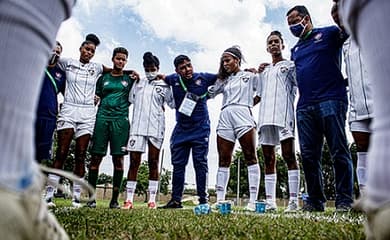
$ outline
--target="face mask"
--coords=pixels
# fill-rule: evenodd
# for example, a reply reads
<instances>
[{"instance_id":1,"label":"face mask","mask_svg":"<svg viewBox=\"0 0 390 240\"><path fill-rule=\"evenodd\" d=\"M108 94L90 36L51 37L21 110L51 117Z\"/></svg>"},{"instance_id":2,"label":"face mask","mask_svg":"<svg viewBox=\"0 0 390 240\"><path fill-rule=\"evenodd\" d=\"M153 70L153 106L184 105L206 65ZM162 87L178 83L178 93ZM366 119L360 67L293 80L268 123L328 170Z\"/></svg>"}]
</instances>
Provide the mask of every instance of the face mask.
<instances>
[{"instance_id":1,"label":"face mask","mask_svg":"<svg viewBox=\"0 0 390 240\"><path fill-rule=\"evenodd\" d=\"M146 78L150 81L156 78L158 74L157 70L156 72L145 72Z\"/></svg>"},{"instance_id":2,"label":"face mask","mask_svg":"<svg viewBox=\"0 0 390 240\"><path fill-rule=\"evenodd\" d=\"M291 25L289 27L290 30L293 35L300 38L303 34L305 30L307 25L303 25L303 23L304 19L302 19L299 23Z\"/></svg>"},{"instance_id":3,"label":"face mask","mask_svg":"<svg viewBox=\"0 0 390 240\"><path fill-rule=\"evenodd\" d=\"M55 53L53 53L50 58L49 61L49 63L47 64L51 65L55 65L57 62L59 58L59 57L60 56Z\"/></svg>"}]
</instances>

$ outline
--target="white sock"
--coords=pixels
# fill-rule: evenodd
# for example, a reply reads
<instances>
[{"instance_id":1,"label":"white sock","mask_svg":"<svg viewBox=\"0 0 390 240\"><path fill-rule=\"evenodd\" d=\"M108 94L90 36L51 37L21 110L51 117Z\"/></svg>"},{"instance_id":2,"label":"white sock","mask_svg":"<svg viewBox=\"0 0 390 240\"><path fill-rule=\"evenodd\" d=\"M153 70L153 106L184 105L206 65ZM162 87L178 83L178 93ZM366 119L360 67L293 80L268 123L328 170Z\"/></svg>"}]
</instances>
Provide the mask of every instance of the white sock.
<instances>
[{"instance_id":1,"label":"white sock","mask_svg":"<svg viewBox=\"0 0 390 240\"><path fill-rule=\"evenodd\" d=\"M225 199L228 182L230 175L230 168L224 167L219 167L217 173L216 192L217 198L217 202L224 201Z\"/></svg>"},{"instance_id":2,"label":"white sock","mask_svg":"<svg viewBox=\"0 0 390 240\"><path fill-rule=\"evenodd\" d=\"M149 193L149 202L155 202L157 192L158 188L158 181L153 180L149 180L149 185L148 189Z\"/></svg>"},{"instance_id":3,"label":"white sock","mask_svg":"<svg viewBox=\"0 0 390 240\"><path fill-rule=\"evenodd\" d=\"M267 203L272 204L276 204L276 185L277 177L276 173L272 174L265 174L265 183L266 199Z\"/></svg>"},{"instance_id":4,"label":"white sock","mask_svg":"<svg viewBox=\"0 0 390 240\"><path fill-rule=\"evenodd\" d=\"M77 183L73 183L73 199L80 200L81 196L81 185Z\"/></svg>"},{"instance_id":5,"label":"white sock","mask_svg":"<svg viewBox=\"0 0 390 240\"><path fill-rule=\"evenodd\" d=\"M260 167L258 163L257 163L247 167L248 171L248 177L249 187L250 197L249 201L250 203L254 203L257 199L258 195L260 180L260 175L261 175L260 171Z\"/></svg>"},{"instance_id":6,"label":"white sock","mask_svg":"<svg viewBox=\"0 0 390 240\"><path fill-rule=\"evenodd\" d=\"M357 152L357 166L356 171L358 184L361 191L364 191L364 189L366 185L366 177L367 159L367 152Z\"/></svg>"},{"instance_id":7,"label":"white sock","mask_svg":"<svg viewBox=\"0 0 390 240\"><path fill-rule=\"evenodd\" d=\"M48 177L48 183L46 189L46 195L45 199L47 200L53 198L56 187L59 184L60 178L61 177L53 174L49 174Z\"/></svg>"},{"instance_id":8,"label":"white sock","mask_svg":"<svg viewBox=\"0 0 390 240\"><path fill-rule=\"evenodd\" d=\"M300 173L299 169L295 170L288 170L288 180L290 197L290 201L292 200L297 201L298 199L299 188L300 178Z\"/></svg>"},{"instance_id":9,"label":"white sock","mask_svg":"<svg viewBox=\"0 0 390 240\"><path fill-rule=\"evenodd\" d=\"M127 181L126 189L127 195L126 201L130 201L133 202L134 194L136 189L137 181Z\"/></svg>"}]
</instances>

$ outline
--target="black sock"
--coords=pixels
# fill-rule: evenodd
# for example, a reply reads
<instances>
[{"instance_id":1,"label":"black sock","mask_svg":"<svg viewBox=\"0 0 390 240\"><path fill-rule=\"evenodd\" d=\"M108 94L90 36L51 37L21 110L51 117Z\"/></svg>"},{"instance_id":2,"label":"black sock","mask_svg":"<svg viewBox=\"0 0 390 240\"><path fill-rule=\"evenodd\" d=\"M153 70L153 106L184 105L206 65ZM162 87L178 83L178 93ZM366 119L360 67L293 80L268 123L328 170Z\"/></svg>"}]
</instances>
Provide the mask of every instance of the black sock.
<instances>
[{"instance_id":1,"label":"black sock","mask_svg":"<svg viewBox=\"0 0 390 240\"><path fill-rule=\"evenodd\" d=\"M98 176L98 170L94 170L90 169L88 173L88 183L92 186L93 186L94 189L96 189L97 182Z\"/></svg>"},{"instance_id":2,"label":"black sock","mask_svg":"<svg viewBox=\"0 0 390 240\"><path fill-rule=\"evenodd\" d=\"M114 170L113 179L113 186L112 197L111 202L117 201L118 200L119 192L121 185L123 177L124 170Z\"/></svg>"}]
</instances>

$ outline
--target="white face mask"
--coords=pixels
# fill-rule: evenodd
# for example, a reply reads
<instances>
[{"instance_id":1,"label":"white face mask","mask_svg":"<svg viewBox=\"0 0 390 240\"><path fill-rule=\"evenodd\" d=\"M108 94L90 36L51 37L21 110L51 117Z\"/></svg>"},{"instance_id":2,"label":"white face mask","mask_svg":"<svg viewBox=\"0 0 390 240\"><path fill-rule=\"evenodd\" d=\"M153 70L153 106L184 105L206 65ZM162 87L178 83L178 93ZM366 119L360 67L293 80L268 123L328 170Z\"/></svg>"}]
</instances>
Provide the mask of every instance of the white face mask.
<instances>
[{"instance_id":1,"label":"white face mask","mask_svg":"<svg viewBox=\"0 0 390 240\"><path fill-rule=\"evenodd\" d=\"M157 71L153 72L145 72L146 77L149 81L153 80L157 77L158 73Z\"/></svg>"}]
</instances>

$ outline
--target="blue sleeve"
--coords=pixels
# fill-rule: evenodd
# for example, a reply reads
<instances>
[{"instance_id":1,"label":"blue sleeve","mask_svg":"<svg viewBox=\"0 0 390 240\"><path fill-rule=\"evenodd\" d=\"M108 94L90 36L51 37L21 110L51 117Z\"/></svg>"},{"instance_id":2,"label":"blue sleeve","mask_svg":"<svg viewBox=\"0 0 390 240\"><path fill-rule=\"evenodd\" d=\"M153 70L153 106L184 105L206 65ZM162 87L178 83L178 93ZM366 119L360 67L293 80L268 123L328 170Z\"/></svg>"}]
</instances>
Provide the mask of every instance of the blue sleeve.
<instances>
[{"instance_id":1,"label":"blue sleeve","mask_svg":"<svg viewBox=\"0 0 390 240\"><path fill-rule=\"evenodd\" d=\"M342 47L344 43L348 38L349 36L345 31L341 29L337 26L331 26L330 25L329 30L331 33L332 37L336 40L337 44L338 47Z\"/></svg>"},{"instance_id":2,"label":"blue sleeve","mask_svg":"<svg viewBox=\"0 0 390 240\"><path fill-rule=\"evenodd\" d=\"M178 74L169 74L171 75L167 75L165 78L165 81L168 85L173 86L175 81L175 79L177 75Z\"/></svg>"},{"instance_id":3,"label":"blue sleeve","mask_svg":"<svg viewBox=\"0 0 390 240\"><path fill-rule=\"evenodd\" d=\"M217 79L217 74L205 73L201 73L202 77L206 80L207 84L207 86L209 86L214 85Z\"/></svg>"}]
</instances>

